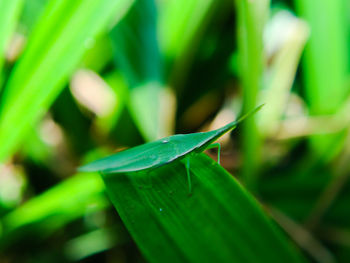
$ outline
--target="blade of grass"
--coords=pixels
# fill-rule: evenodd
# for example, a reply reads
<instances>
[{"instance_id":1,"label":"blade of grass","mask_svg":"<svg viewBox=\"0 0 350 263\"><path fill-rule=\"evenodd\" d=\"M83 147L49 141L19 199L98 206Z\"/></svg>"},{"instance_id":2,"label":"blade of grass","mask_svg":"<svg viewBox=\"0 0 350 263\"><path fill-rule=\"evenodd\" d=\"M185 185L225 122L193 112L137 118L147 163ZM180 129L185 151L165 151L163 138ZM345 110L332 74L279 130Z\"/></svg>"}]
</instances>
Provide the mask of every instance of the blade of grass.
<instances>
[{"instance_id":1,"label":"blade of grass","mask_svg":"<svg viewBox=\"0 0 350 263\"><path fill-rule=\"evenodd\" d=\"M180 54L185 53L189 46L193 45L193 40L203 27L209 13L213 11L213 7L216 1L210 0L200 1L202 0L191 0L187 1L183 0L171 0L163 3L160 7L161 10L159 27L160 35L160 42L165 56L169 58L174 58L180 56Z\"/></svg>"},{"instance_id":2,"label":"blade of grass","mask_svg":"<svg viewBox=\"0 0 350 263\"><path fill-rule=\"evenodd\" d=\"M258 1L236 0L237 21L239 62L241 69L241 81L243 92L243 114L256 107L258 93L261 87L263 68L263 33L264 25L268 15L270 1L266 0ZM260 140L255 121L254 116L243 123L243 179L248 188L253 190L255 183L258 170L260 155Z\"/></svg>"},{"instance_id":3,"label":"blade of grass","mask_svg":"<svg viewBox=\"0 0 350 263\"><path fill-rule=\"evenodd\" d=\"M45 0L31 0L29 1L24 1L24 5L22 14L20 19L21 27L25 28L25 31L29 33L31 32L33 28L37 21L37 20L44 9L45 5L47 1Z\"/></svg>"},{"instance_id":4,"label":"blade of grass","mask_svg":"<svg viewBox=\"0 0 350 263\"><path fill-rule=\"evenodd\" d=\"M85 54L83 58L81 63L84 68L87 68L92 70L96 72L100 72L104 70L112 60L113 55L112 48L111 40L110 39L109 34L103 34L96 38L96 39L92 46Z\"/></svg>"},{"instance_id":5,"label":"blade of grass","mask_svg":"<svg viewBox=\"0 0 350 263\"><path fill-rule=\"evenodd\" d=\"M346 79L348 72L348 63L347 36L345 20L345 8L343 8L344 2L340 0L330 1L326 0L312 1L294 0L298 13L309 23L311 30L310 39L307 44L303 60L303 73L306 97L308 102L311 115L317 115L334 114L342 105L349 92L349 87L346 86ZM312 149L320 156L328 160L341 150L343 144L344 134L340 133L334 135L320 136L322 135L312 137L310 141Z\"/></svg>"},{"instance_id":6,"label":"blade of grass","mask_svg":"<svg viewBox=\"0 0 350 263\"><path fill-rule=\"evenodd\" d=\"M88 47L89 42L93 41L97 34L106 28L111 19L120 19L132 1L126 0L117 1L107 0L99 1L95 0L81 1L66 1L49 1L39 22L31 35L26 49L20 60L16 65L11 75L3 95L0 106L0 142L2 146L0 150L0 160L2 161L15 151L26 134L47 109L62 89L67 80Z\"/></svg>"},{"instance_id":7,"label":"blade of grass","mask_svg":"<svg viewBox=\"0 0 350 263\"><path fill-rule=\"evenodd\" d=\"M159 37L161 49L168 63L170 64L175 63L172 65L171 72L170 81L174 87L179 88L187 74L188 70L191 65L194 54L198 46L205 30L210 23L212 17L221 5L221 7L227 5L229 1L201 0L170 0L159 4L160 11L159 24Z\"/></svg>"},{"instance_id":8,"label":"blade of grass","mask_svg":"<svg viewBox=\"0 0 350 263\"><path fill-rule=\"evenodd\" d=\"M27 233L35 234L37 238L43 238L49 235L54 231L60 228L69 222L82 216L88 213L101 210L110 204L103 194L105 188L99 174L91 173L93 174L79 174L57 185L40 195L28 201L18 208L11 212L1 219L2 229L2 235L0 235L0 249L9 246L19 239Z\"/></svg>"},{"instance_id":9,"label":"blade of grass","mask_svg":"<svg viewBox=\"0 0 350 263\"><path fill-rule=\"evenodd\" d=\"M163 83L163 71L161 58L158 45L156 31L157 27L157 12L155 4L153 0L140 0L133 6L128 14L112 31L111 35L114 51L115 62L119 67L129 85L130 95L128 106L132 116L141 133L146 141L151 141L172 134L173 111L168 114L164 114L166 108L174 110L171 104ZM165 101L166 107L161 102Z\"/></svg>"},{"instance_id":10,"label":"blade of grass","mask_svg":"<svg viewBox=\"0 0 350 263\"><path fill-rule=\"evenodd\" d=\"M112 248L118 245L122 245L126 243L130 242L130 237L125 230L125 228L121 224L111 228L106 228L98 229L83 235L75 238L67 242L64 250L67 257L73 261L78 261L95 254L100 253L107 250Z\"/></svg>"},{"instance_id":11,"label":"blade of grass","mask_svg":"<svg viewBox=\"0 0 350 263\"><path fill-rule=\"evenodd\" d=\"M206 155L200 154L192 157L190 163L193 188L193 194L189 196L185 167L182 162L174 162L170 164L148 172L133 173L104 176L107 192L130 233L145 256L151 262L262 262L304 262L300 256L266 216L259 205L248 192L243 189L237 181L220 166Z\"/></svg>"},{"instance_id":12,"label":"blade of grass","mask_svg":"<svg viewBox=\"0 0 350 263\"><path fill-rule=\"evenodd\" d=\"M23 0L15 0L11 1L5 0L0 0L0 88L1 90L2 78L2 74L1 74L3 66L6 49L10 39L15 30L16 24L17 24L19 15L23 6Z\"/></svg>"}]
</instances>

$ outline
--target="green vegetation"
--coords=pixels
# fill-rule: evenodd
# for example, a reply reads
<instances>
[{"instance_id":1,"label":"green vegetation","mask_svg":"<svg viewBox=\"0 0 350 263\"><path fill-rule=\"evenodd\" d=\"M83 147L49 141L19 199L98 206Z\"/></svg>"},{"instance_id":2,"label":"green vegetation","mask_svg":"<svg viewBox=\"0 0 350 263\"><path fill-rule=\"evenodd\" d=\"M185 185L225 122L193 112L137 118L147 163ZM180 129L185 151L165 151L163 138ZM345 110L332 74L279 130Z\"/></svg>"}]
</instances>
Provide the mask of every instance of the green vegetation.
<instances>
[{"instance_id":1,"label":"green vegetation","mask_svg":"<svg viewBox=\"0 0 350 263\"><path fill-rule=\"evenodd\" d=\"M349 4L344 0L262 0L258 1L242 0L75 0L0 0L0 262L244 262L297 262L350 262L350 188L349 175L350 147L349 124L350 35ZM217 162L217 148L204 149L215 139L221 144L220 163ZM264 102L264 107L236 126L242 116Z\"/></svg>"}]
</instances>

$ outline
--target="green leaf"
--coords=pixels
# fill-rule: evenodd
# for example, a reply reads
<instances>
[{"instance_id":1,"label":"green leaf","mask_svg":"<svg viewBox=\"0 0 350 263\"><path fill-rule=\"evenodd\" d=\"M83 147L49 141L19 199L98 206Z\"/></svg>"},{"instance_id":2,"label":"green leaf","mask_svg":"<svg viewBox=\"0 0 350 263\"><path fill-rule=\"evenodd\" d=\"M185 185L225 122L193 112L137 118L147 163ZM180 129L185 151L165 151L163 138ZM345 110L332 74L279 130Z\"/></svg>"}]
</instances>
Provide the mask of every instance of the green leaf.
<instances>
[{"instance_id":1,"label":"green leaf","mask_svg":"<svg viewBox=\"0 0 350 263\"><path fill-rule=\"evenodd\" d=\"M119 246L129 242L130 238L122 224L119 224L112 228L103 228L95 230L77 237L72 240L68 241L66 245L64 251L68 258L73 261L78 261L95 254L100 253L106 250L111 249L116 246L119 245Z\"/></svg>"},{"instance_id":2,"label":"green leaf","mask_svg":"<svg viewBox=\"0 0 350 263\"><path fill-rule=\"evenodd\" d=\"M116 63L119 67L132 87L138 86L142 83L146 83L151 81L160 82L162 79L162 75L161 60L157 40L156 33L157 11L153 0L138 0L132 7L126 16L122 19L120 23L114 27L110 34L113 41L114 52Z\"/></svg>"},{"instance_id":3,"label":"green leaf","mask_svg":"<svg viewBox=\"0 0 350 263\"><path fill-rule=\"evenodd\" d=\"M25 31L30 33L35 25L40 15L44 9L47 0L31 0L29 1L24 1L24 5L20 20L21 24L21 26L25 28Z\"/></svg>"},{"instance_id":4,"label":"green leaf","mask_svg":"<svg viewBox=\"0 0 350 263\"><path fill-rule=\"evenodd\" d=\"M104 179L108 193L115 207L133 238L146 258L151 262L271 262L304 262L299 254L266 216L257 202L237 181L220 166L204 154L200 154L191 157L191 173L193 184L193 194L189 196L186 175L186 170L184 165L180 160L153 170L133 173L113 174L105 175Z\"/></svg>"},{"instance_id":5,"label":"green leaf","mask_svg":"<svg viewBox=\"0 0 350 263\"><path fill-rule=\"evenodd\" d=\"M79 174L51 188L47 191L28 201L18 208L6 215L1 221L3 229L3 233L0 232L0 248L3 246L9 246L13 242L27 233L35 234L37 238L42 237L46 237L56 230L62 227L67 223L88 213L101 210L107 207L110 204L104 195L105 188L99 174Z\"/></svg>"},{"instance_id":6,"label":"green leaf","mask_svg":"<svg viewBox=\"0 0 350 263\"><path fill-rule=\"evenodd\" d=\"M103 34L96 38L94 45L85 53L85 54L82 60L82 67L90 69L96 72L100 72L111 62L112 58L112 46L109 34Z\"/></svg>"},{"instance_id":7,"label":"green leaf","mask_svg":"<svg viewBox=\"0 0 350 263\"><path fill-rule=\"evenodd\" d=\"M1 73L4 61L5 52L14 31L15 31L15 27L18 21L19 14L22 8L24 0L10 0L12 1L4 0L0 0L0 71ZM1 90L1 85L0 88Z\"/></svg>"},{"instance_id":8,"label":"green leaf","mask_svg":"<svg viewBox=\"0 0 350 263\"><path fill-rule=\"evenodd\" d=\"M181 90L182 87L186 78L190 72L189 69L191 67L194 57L194 55L201 43L202 38L205 31L210 24L213 16L215 15L220 8L227 9L231 1L201 0L170 0L166 1L159 1L159 8L160 12L159 17L159 40L162 53L169 64L172 64L170 70L170 78L171 83L177 90Z\"/></svg>"},{"instance_id":9,"label":"green leaf","mask_svg":"<svg viewBox=\"0 0 350 263\"><path fill-rule=\"evenodd\" d=\"M262 76L264 67L263 62L263 30L269 11L270 0L257 1L237 0L236 3L237 17L238 47L241 78L243 93L243 111L244 113L255 107L257 103L257 97L258 93L261 88ZM243 174L245 183L250 189L254 189L260 158L260 149L261 145L260 136L255 123L255 118L251 118L243 124L243 156L244 160L243 167Z\"/></svg>"},{"instance_id":10,"label":"green leaf","mask_svg":"<svg viewBox=\"0 0 350 263\"><path fill-rule=\"evenodd\" d=\"M192 49L195 44L199 44L199 40L214 11L216 10L216 6L225 1L203 0L170 0L160 4L160 11L161 9L159 26L160 36L160 41L162 49L167 58L173 58L180 57L184 58Z\"/></svg>"},{"instance_id":11,"label":"green leaf","mask_svg":"<svg viewBox=\"0 0 350 263\"><path fill-rule=\"evenodd\" d=\"M148 141L153 140L169 135L172 131L173 113L164 114L165 108L170 109L174 106L167 102L172 99L167 95L168 93L163 84L163 68L157 40L157 11L153 0L138 0L131 9L127 16L112 30L111 35L114 51L114 55L115 61L129 85L130 99L128 104L131 114L143 137ZM166 120L171 121L167 124Z\"/></svg>"},{"instance_id":12,"label":"green leaf","mask_svg":"<svg viewBox=\"0 0 350 263\"><path fill-rule=\"evenodd\" d=\"M294 0L298 13L309 23L311 30L310 40L308 41L303 62L305 74L305 90L310 109L313 114L332 114L341 106L345 99L349 89L345 85L348 66L347 45L345 20L346 11L341 0L331 1L324 0L316 1L312 1ZM317 9L315 9L315 3L317 3ZM327 12L327 16L323 15Z\"/></svg>"},{"instance_id":13,"label":"green leaf","mask_svg":"<svg viewBox=\"0 0 350 263\"><path fill-rule=\"evenodd\" d=\"M15 151L19 144L30 128L45 112L64 86L68 78L84 54L89 45L100 32L106 28L111 19L120 19L130 5L131 0L121 0L117 1L107 0L85 0L73 1L66 0L62 1L49 1L41 17L39 22L33 30L24 53L20 60L15 66L4 92L0 106L0 142L2 146L0 150L0 160L3 160Z\"/></svg>"},{"instance_id":14,"label":"green leaf","mask_svg":"<svg viewBox=\"0 0 350 263\"><path fill-rule=\"evenodd\" d=\"M298 14L310 24L311 31L310 38L306 46L303 61L303 76L305 87L305 93L311 115L326 115L336 113L342 106L349 92L349 85L346 84L349 72L348 49L346 21L347 11L344 7L344 2L340 0L330 1L326 0L312 1L294 0ZM322 136L322 135L312 137L310 143L317 154L328 160L336 155L340 151L344 144L344 134L339 134ZM317 3L317 9L314 8Z\"/></svg>"}]
</instances>

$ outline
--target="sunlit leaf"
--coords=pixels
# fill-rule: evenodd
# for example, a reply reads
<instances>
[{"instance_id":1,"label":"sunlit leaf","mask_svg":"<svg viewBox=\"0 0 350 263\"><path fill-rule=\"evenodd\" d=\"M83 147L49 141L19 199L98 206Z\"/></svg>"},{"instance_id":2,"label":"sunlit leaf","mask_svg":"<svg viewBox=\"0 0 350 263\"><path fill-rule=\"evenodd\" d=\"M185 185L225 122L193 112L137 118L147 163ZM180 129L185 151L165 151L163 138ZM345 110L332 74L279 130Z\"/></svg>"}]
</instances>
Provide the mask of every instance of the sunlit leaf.
<instances>
[{"instance_id":1,"label":"sunlit leaf","mask_svg":"<svg viewBox=\"0 0 350 263\"><path fill-rule=\"evenodd\" d=\"M347 33L345 22L347 11L344 7L343 0L331 1L323 0L317 1L317 11L315 11L315 1L294 0L299 15L307 21L311 28L310 38L306 46L303 61L303 67L306 99L312 115L333 114L339 110L344 102L349 92L349 85L347 85L347 80L349 72L349 64L348 60L349 56ZM324 136L314 136L311 140L311 144L313 148L319 155L328 160L336 155L341 149L343 145L344 134L339 134ZM323 15L327 12L327 16Z\"/></svg>"},{"instance_id":2,"label":"sunlit leaf","mask_svg":"<svg viewBox=\"0 0 350 263\"><path fill-rule=\"evenodd\" d=\"M106 28L112 20L120 19L130 5L131 0L123 0L117 1L107 0L67 1L49 1L39 20L46 22L37 24L30 37L25 52L11 74L0 104L0 142L2 146L0 152L0 161L4 159L14 152L25 135L47 109L62 89L68 78L97 34Z\"/></svg>"},{"instance_id":3,"label":"sunlit leaf","mask_svg":"<svg viewBox=\"0 0 350 263\"><path fill-rule=\"evenodd\" d=\"M4 61L5 52L14 31L18 21L17 21L24 2L23 0L1 0L0 3L0 75L1 73Z\"/></svg>"},{"instance_id":4,"label":"sunlit leaf","mask_svg":"<svg viewBox=\"0 0 350 263\"><path fill-rule=\"evenodd\" d=\"M71 178L28 201L21 206L5 216L1 221L3 229L3 233L0 237L0 247L9 245L17 239L28 233L35 234L38 238L46 237L53 232L69 222L86 214L101 210L110 204L104 195L104 186L99 174L81 174Z\"/></svg>"}]
</instances>

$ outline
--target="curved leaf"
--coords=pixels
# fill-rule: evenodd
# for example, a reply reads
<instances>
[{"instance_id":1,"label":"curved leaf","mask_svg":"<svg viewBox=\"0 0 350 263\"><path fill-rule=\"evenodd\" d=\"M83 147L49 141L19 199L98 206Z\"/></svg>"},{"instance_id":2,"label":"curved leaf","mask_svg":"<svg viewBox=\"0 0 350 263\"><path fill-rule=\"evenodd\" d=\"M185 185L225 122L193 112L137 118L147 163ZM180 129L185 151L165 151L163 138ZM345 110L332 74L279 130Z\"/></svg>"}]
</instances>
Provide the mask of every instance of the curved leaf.
<instances>
[{"instance_id":1,"label":"curved leaf","mask_svg":"<svg viewBox=\"0 0 350 263\"><path fill-rule=\"evenodd\" d=\"M165 136L171 134L172 130L174 115L173 105L171 105L172 97L170 91L165 88L163 81L163 66L157 39L157 12L154 0L138 0L125 17L111 32L111 37L114 50L114 59L119 68L129 85L129 100L128 107L135 123L146 141L151 141ZM165 110L170 108L170 111Z\"/></svg>"},{"instance_id":2,"label":"curved leaf","mask_svg":"<svg viewBox=\"0 0 350 263\"><path fill-rule=\"evenodd\" d=\"M303 262L300 256L266 216L258 204L249 193L245 191L237 181L220 166L203 153L191 158L191 170L193 186L193 194L189 197L188 192L185 166L180 160L148 172L142 172L104 175L104 179L109 196L130 233L145 256L151 262L255 262L280 262L289 263Z\"/></svg>"},{"instance_id":3,"label":"curved leaf","mask_svg":"<svg viewBox=\"0 0 350 263\"><path fill-rule=\"evenodd\" d=\"M30 37L25 52L11 74L3 95L0 106L0 142L2 146L0 150L0 162L14 151L31 127L39 119L62 89L68 78L79 62L90 43L101 31L106 29L108 23L115 17L120 18L125 12L132 1L128 0L113 1L109 0L87 0L71 1L66 0L62 1L49 1L39 20L46 22L37 24Z\"/></svg>"}]
</instances>

